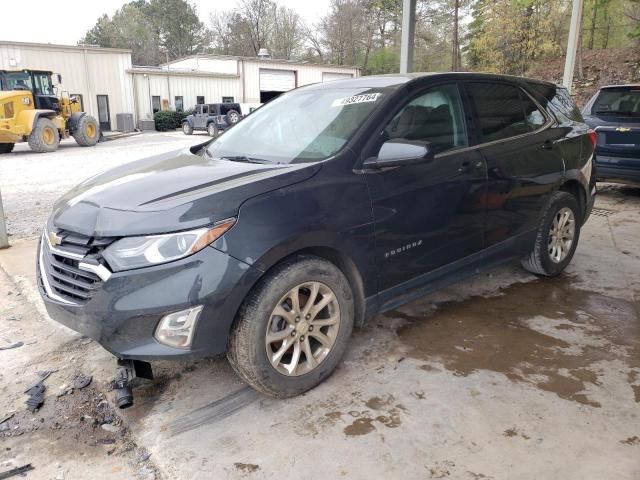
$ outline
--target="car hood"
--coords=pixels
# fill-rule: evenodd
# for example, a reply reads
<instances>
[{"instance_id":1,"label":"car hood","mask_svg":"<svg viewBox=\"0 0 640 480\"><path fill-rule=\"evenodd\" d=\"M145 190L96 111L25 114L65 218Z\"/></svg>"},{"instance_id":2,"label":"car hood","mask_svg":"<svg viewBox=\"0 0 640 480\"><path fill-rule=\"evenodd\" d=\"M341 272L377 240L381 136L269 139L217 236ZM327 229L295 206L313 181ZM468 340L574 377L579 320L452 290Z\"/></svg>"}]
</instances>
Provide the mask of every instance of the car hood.
<instances>
[{"instance_id":1,"label":"car hood","mask_svg":"<svg viewBox=\"0 0 640 480\"><path fill-rule=\"evenodd\" d=\"M53 226L85 235L105 237L163 233L200 227L237 215L240 205L249 198L308 179L321 169L321 164L265 165L209 158L191 153L196 149L185 149L155 156L123 165L90 178L68 192L55 203L51 221Z\"/></svg>"}]
</instances>

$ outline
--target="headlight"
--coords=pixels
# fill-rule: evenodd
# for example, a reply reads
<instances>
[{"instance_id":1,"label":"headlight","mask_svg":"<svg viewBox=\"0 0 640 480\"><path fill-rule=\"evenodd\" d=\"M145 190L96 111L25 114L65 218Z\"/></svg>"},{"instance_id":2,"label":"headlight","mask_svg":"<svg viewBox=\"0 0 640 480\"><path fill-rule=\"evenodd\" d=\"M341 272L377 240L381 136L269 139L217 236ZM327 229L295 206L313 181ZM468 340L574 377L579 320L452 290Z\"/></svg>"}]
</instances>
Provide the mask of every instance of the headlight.
<instances>
[{"instance_id":1,"label":"headlight","mask_svg":"<svg viewBox=\"0 0 640 480\"><path fill-rule=\"evenodd\" d=\"M211 227L169 234L133 237L127 237L117 241L108 247L104 252L103 256L114 271L119 271L132 269L170 262L193 254L201 250L220 237L235 224L235 218L230 218L217 223Z\"/></svg>"}]
</instances>

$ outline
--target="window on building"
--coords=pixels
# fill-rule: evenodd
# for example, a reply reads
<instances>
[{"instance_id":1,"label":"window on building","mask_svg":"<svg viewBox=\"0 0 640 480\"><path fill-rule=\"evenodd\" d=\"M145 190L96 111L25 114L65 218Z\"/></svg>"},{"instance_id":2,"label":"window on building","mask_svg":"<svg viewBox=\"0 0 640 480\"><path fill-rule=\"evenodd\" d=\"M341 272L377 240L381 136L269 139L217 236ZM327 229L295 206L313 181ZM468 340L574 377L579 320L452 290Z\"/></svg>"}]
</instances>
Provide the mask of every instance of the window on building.
<instances>
[{"instance_id":1,"label":"window on building","mask_svg":"<svg viewBox=\"0 0 640 480\"><path fill-rule=\"evenodd\" d=\"M222 98L222 102L225 103L234 103L234 97L230 96L223 96Z\"/></svg>"},{"instance_id":2,"label":"window on building","mask_svg":"<svg viewBox=\"0 0 640 480\"><path fill-rule=\"evenodd\" d=\"M152 96L152 107L153 113L156 113L160 111L161 109L161 97L159 96Z\"/></svg>"},{"instance_id":3,"label":"window on building","mask_svg":"<svg viewBox=\"0 0 640 480\"><path fill-rule=\"evenodd\" d=\"M204 104L205 102L205 97L203 96L197 96L197 102L195 103L200 104Z\"/></svg>"},{"instance_id":4,"label":"window on building","mask_svg":"<svg viewBox=\"0 0 640 480\"><path fill-rule=\"evenodd\" d=\"M183 96L175 96L175 109L177 112L181 112L184 111L184 105Z\"/></svg>"}]
</instances>

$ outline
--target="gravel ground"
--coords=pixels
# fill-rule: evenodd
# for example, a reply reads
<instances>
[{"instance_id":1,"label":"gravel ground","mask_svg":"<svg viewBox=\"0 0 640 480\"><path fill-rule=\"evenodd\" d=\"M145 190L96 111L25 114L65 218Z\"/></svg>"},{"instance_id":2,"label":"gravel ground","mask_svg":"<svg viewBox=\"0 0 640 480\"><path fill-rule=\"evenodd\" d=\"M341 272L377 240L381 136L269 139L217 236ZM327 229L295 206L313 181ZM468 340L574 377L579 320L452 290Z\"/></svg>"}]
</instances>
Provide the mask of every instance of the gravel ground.
<instances>
[{"instance_id":1,"label":"gravel ground","mask_svg":"<svg viewBox=\"0 0 640 480\"><path fill-rule=\"evenodd\" d=\"M55 200L72 187L89 177L103 171L134 160L200 143L209 139L206 135L198 134L188 137L180 132L170 133L149 133L101 143L91 149L78 147L73 139L63 141L58 151L46 154L39 154L30 151L27 144L17 144L14 153L0 156L0 186L9 235L13 238L25 238L38 236Z\"/></svg>"}]
</instances>

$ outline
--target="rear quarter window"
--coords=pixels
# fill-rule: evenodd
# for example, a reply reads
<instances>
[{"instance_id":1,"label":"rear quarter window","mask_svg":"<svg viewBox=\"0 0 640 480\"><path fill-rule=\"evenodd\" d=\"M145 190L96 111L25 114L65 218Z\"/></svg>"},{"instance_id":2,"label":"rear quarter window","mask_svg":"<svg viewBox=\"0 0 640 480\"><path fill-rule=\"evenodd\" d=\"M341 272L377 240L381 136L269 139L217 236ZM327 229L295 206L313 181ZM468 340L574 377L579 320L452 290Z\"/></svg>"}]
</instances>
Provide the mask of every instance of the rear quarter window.
<instances>
[{"instance_id":1,"label":"rear quarter window","mask_svg":"<svg viewBox=\"0 0 640 480\"><path fill-rule=\"evenodd\" d=\"M560 124L579 122L584 122L581 112L575 104L567 89L561 86L537 84L528 84L528 86L536 98L548 111L554 115Z\"/></svg>"}]
</instances>

